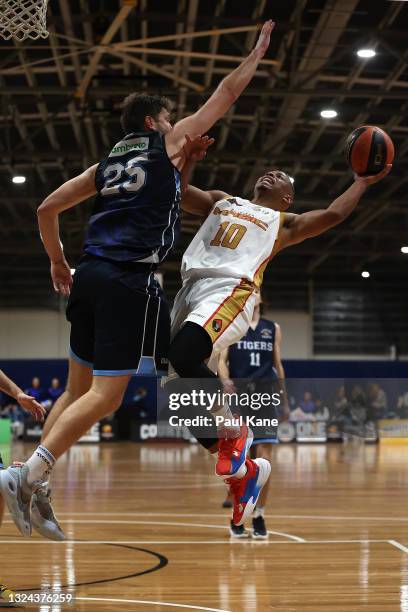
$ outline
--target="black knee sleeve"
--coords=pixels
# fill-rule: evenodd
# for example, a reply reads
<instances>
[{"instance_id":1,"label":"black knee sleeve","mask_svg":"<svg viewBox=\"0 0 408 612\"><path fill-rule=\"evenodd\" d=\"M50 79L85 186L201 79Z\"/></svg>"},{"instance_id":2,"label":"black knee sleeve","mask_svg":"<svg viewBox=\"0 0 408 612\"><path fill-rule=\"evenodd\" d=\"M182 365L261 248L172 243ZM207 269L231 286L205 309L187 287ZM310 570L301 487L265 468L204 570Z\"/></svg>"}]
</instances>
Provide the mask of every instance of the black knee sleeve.
<instances>
[{"instance_id":1,"label":"black knee sleeve","mask_svg":"<svg viewBox=\"0 0 408 612\"><path fill-rule=\"evenodd\" d=\"M214 378L215 374L206 366L205 361L211 355L212 349L212 342L210 337L206 331L199 325L191 322L187 322L171 342L169 352L169 361L178 375L182 378Z\"/></svg>"}]
</instances>

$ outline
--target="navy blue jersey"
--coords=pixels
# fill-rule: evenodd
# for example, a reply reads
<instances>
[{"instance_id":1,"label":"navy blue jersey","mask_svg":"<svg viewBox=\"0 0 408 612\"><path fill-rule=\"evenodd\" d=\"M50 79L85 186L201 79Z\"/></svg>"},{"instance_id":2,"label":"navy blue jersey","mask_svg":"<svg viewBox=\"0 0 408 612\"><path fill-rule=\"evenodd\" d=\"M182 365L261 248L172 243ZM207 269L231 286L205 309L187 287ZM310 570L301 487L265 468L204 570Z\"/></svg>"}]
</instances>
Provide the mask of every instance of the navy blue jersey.
<instances>
[{"instance_id":1,"label":"navy blue jersey","mask_svg":"<svg viewBox=\"0 0 408 612\"><path fill-rule=\"evenodd\" d=\"M180 230L180 173L170 161L165 148L164 136L154 131L143 131L130 134L114 146L107 158L100 162L97 168L95 181L98 192L89 224L84 249L87 254L101 257L115 261L140 261L158 263L166 257L174 245Z\"/></svg>"},{"instance_id":2,"label":"navy blue jersey","mask_svg":"<svg viewBox=\"0 0 408 612\"><path fill-rule=\"evenodd\" d=\"M276 378L277 374L273 364L273 354L274 348L276 327L274 322L261 318L255 330L250 327L246 335L238 342L229 348L229 370L231 378L245 379L262 378Z\"/></svg>"}]
</instances>

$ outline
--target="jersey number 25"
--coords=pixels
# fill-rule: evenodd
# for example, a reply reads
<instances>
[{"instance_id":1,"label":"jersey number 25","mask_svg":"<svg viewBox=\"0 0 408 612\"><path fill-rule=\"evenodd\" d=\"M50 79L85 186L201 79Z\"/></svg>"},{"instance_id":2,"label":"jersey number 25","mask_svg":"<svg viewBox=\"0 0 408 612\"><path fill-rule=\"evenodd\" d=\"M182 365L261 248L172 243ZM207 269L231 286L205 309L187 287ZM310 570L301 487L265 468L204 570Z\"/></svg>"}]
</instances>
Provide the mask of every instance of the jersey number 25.
<instances>
[{"instance_id":1,"label":"jersey number 25","mask_svg":"<svg viewBox=\"0 0 408 612\"><path fill-rule=\"evenodd\" d=\"M122 189L127 192L137 192L144 186L146 179L146 172L140 164L147 159L146 156L138 156L127 161L126 165L118 162L108 165L105 169L103 175L106 180L105 185L100 192L102 196L110 196L120 194ZM123 173L127 179L128 180L123 180Z\"/></svg>"}]
</instances>

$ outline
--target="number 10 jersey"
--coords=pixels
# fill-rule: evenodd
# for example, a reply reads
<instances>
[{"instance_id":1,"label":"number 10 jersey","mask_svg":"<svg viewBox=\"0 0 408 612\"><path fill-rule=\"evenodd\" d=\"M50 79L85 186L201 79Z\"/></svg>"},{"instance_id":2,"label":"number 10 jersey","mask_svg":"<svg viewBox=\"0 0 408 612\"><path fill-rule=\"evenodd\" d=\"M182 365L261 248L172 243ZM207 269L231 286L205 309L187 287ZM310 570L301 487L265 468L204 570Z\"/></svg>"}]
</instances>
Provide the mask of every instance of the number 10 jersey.
<instances>
[{"instance_id":1,"label":"number 10 jersey","mask_svg":"<svg viewBox=\"0 0 408 612\"><path fill-rule=\"evenodd\" d=\"M97 168L95 181L98 192L89 222L84 248L87 254L102 257L109 260L126 262L133 261L155 263L162 261L172 249L179 233L180 175L167 156L164 137L157 131L144 131L129 134L113 147L107 158L100 162Z\"/></svg>"},{"instance_id":2,"label":"number 10 jersey","mask_svg":"<svg viewBox=\"0 0 408 612\"><path fill-rule=\"evenodd\" d=\"M228 197L217 202L212 209L207 218L191 242L183 257L181 271L183 281L209 277L217 277L246 279L258 287L262 284L263 274L267 264L271 258L281 225L284 218L284 214L238 197Z\"/></svg>"}]
</instances>

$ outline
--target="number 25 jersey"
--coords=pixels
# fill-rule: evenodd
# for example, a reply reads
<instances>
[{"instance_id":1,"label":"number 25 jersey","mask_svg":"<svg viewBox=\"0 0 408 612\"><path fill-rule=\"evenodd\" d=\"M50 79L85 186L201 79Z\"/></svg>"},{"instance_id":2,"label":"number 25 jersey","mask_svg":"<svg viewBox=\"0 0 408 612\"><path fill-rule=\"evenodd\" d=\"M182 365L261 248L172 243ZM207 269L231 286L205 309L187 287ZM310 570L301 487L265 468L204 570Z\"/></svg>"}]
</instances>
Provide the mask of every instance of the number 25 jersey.
<instances>
[{"instance_id":1,"label":"number 25 jersey","mask_svg":"<svg viewBox=\"0 0 408 612\"><path fill-rule=\"evenodd\" d=\"M159 132L151 131L130 133L113 147L108 157L98 164L95 181L98 192L90 219L84 249L86 253L115 261L129 262L133 261L157 263L163 260L172 249L179 233L180 173L172 164L167 155L164 137Z\"/></svg>"},{"instance_id":2,"label":"number 25 jersey","mask_svg":"<svg viewBox=\"0 0 408 612\"><path fill-rule=\"evenodd\" d=\"M218 277L246 279L258 286L262 284L263 274L267 264L271 257L284 216L279 212L259 205L238 197L228 197L216 203L184 254L182 261L181 272L183 280L210 277Z\"/></svg>"}]
</instances>

